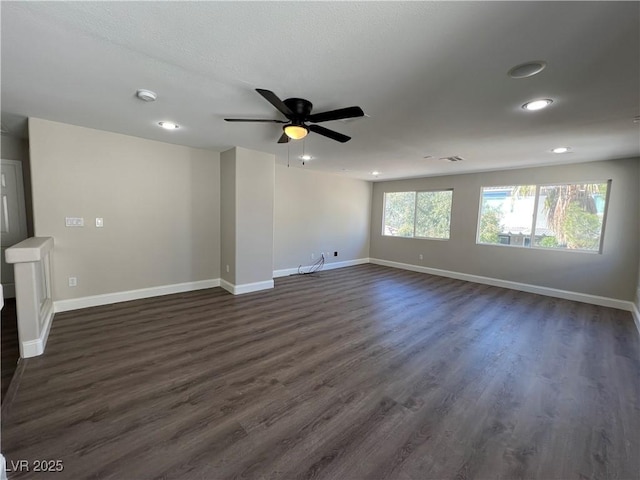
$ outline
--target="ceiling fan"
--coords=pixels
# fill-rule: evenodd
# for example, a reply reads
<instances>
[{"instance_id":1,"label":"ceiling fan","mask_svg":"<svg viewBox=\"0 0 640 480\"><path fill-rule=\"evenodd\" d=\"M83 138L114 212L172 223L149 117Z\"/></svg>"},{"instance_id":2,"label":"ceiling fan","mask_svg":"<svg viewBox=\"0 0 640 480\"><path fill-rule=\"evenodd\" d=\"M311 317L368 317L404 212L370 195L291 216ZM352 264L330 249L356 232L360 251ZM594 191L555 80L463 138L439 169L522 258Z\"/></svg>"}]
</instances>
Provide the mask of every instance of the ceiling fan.
<instances>
[{"instance_id":1,"label":"ceiling fan","mask_svg":"<svg viewBox=\"0 0 640 480\"><path fill-rule=\"evenodd\" d=\"M321 122L365 116L361 107L353 106L315 114L311 114L312 103L307 100L299 98L289 98L282 101L274 92L263 89L255 89L261 95L288 119L287 121L274 119L242 119L224 118L229 122L267 122L284 124L283 132L277 143L287 143L292 139L296 140L304 138L310 131L343 143L349 141L351 137L315 124Z\"/></svg>"}]
</instances>

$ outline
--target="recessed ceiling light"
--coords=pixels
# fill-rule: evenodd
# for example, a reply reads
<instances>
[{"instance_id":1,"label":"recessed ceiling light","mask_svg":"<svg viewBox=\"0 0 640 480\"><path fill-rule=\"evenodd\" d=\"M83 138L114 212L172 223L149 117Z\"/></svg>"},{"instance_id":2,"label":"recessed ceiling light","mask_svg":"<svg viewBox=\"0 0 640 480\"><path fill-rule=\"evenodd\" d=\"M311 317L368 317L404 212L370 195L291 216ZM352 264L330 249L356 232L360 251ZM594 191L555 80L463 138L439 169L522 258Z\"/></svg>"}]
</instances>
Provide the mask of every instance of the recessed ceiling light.
<instances>
[{"instance_id":1,"label":"recessed ceiling light","mask_svg":"<svg viewBox=\"0 0 640 480\"><path fill-rule=\"evenodd\" d=\"M308 161L312 159L313 157L311 155L305 154L300 156L300 159L304 161Z\"/></svg>"},{"instance_id":2,"label":"recessed ceiling light","mask_svg":"<svg viewBox=\"0 0 640 480\"><path fill-rule=\"evenodd\" d=\"M150 90L144 89L138 89L136 93L136 95L139 99L144 101L147 102L152 102L156 100L158 95L154 92Z\"/></svg>"},{"instance_id":3,"label":"recessed ceiling light","mask_svg":"<svg viewBox=\"0 0 640 480\"><path fill-rule=\"evenodd\" d=\"M162 121L157 124L163 128L169 130L174 130L180 128L178 127L180 126L175 123L167 121Z\"/></svg>"},{"instance_id":4,"label":"recessed ceiling light","mask_svg":"<svg viewBox=\"0 0 640 480\"><path fill-rule=\"evenodd\" d=\"M377 176L381 173L378 171L372 171L371 174L375 176Z\"/></svg>"},{"instance_id":5,"label":"recessed ceiling light","mask_svg":"<svg viewBox=\"0 0 640 480\"><path fill-rule=\"evenodd\" d=\"M569 147L557 147L553 149L552 148L552 152L558 154L566 153L570 151L572 149Z\"/></svg>"},{"instance_id":6,"label":"recessed ceiling light","mask_svg":"<svg viewBox=\"0 0 640 480\"><path fill-rule=\"evenodd\" d=\"M538 100L534 100L526 103L521 107L524 109L530 111L535 111L543 109L547 107L554 102L550 99L540 99Z\"/></svg>"},{"instance_id":7,"label":"recessed ceiling light","mask_svg":"<svg viewBox=\"0 0 640 480\"><path fill-rule=\"evenodd\" d=\"M508 71L508 75L512 78L516 78L517 79L530 77L539 73L546 68L546 61L532 61L528 62L514 66Z\"/></svg>"}]
</instances>

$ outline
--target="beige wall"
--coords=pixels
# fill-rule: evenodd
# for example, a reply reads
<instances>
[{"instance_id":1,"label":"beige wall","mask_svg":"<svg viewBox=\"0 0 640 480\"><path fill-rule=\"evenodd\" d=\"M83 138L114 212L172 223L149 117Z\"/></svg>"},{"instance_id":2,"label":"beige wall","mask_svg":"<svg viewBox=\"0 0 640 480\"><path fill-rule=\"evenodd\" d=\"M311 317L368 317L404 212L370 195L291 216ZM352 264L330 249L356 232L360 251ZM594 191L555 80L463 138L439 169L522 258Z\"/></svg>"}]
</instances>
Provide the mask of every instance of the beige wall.
<instances>
[{"instance_id":1,"label":"beige wall","mask_svg":"<svg viewBox=\"0 0 640 480\"><path fill-rule=\"evenodd\" d=\"M35 230L36 236L52 236L55 240L53 259L54 300L66 299L219 278L220 201L219 153L185 147L32 118L29 123ZM66 216L84 217L85 226L81 228L64 227ZM78 276L78 287L68 287L69 276ZM104 217L104 228L95 228L95 217Z\"/></svg>"},{"instance_id":2,"label":"beige wall","mask_svg":"<svg viewBox=\"0 0 640 480\"><path fill-rule=\"evenodd\" d=\"M639 241L638 219L640 215L638 192L639 159L627 159L590 163L415 179L374 183L373 191L371 238L371 257L392 261L458 272L624 300L633 300L638 281ZM481 186L604 180L612 179L606 227L602 254L483 245L476 245L476 236ZM454 188L451 227L451 239L447 241L382 237L383 192ZM418 260L421 253L424 259Z\"/></svg>"},{"instance_id":3,"label":"beige wall","mask_svg":"<svg viewBox=\"0 0 640 480\"><path fill-rule=\"evenodd\" d=\"M326 259L328 263L351 260L369 257L369 238L372 183L308 170L303 167L288 167L276 164L275 186L274 241L274 269L278 270L313 264L311 253L318 259L321 252L331 252L338 251L338 257L330 256Z\"/></svg>"}]
</instances>

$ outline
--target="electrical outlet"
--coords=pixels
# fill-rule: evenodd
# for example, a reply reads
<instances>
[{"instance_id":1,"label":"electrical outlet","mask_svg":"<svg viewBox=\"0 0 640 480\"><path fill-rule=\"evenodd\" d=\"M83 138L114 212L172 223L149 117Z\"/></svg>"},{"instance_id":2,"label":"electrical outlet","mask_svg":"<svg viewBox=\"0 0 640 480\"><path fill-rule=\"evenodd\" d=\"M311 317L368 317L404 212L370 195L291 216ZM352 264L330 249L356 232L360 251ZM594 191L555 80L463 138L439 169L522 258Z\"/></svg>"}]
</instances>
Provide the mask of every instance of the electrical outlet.
<instances>
[{"instance_id":1,"label":"electrical outlet","mask_svg":"<svg viewBox=\"0 0 640 480\"><path fill-rule=\"evenodd\" d=\"M315 258L315 253L311 253L311 259L314 260Z\"/></svg>"},{"instance_id":2,"label":"electrical outlet","mask_svg":"<svg viewBox=\"0 0 640 480\"><path fill-rule=\"evenodd\" d=\"M76 287L77 285L77 277L69 277L68 279L68 283L69 287Z\"/></svg>"},{"instance_id":3,"label":"electrical outlet","mask_svg":"<svg viewBox=\"0 0 640 480\"><path fill-rule=\"evenodd\" d=\"M422 260L423 260L423 254L419 254L419 259Z\"/></svg>"},{"instance_id":4,"label":"electrical outlet","mask_svg":"<svg viewBox=\"0 0 640 480\"><path fill-rule=\"evenodd\" d=\"M338 256L338 252L336 251L335 250L333 256L336 257Z\"/></svg>"},{"instance_id":5,"label":"electrical outlet","mask_svg":"<svg viewBox=\"0 0 640 480\"><path fill-rule=\"evenodd\" d=\"M229 273L230 269L229 265L226 265L226 272Z\"/></svg>"}]
</instances>

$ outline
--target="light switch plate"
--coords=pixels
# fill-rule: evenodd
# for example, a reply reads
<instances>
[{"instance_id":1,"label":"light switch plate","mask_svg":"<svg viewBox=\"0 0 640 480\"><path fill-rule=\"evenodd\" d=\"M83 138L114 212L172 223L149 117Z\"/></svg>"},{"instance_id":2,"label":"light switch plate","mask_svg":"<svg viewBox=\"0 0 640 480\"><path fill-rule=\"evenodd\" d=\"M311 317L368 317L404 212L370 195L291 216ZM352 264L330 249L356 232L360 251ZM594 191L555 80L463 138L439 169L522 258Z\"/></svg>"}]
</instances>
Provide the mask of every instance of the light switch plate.
<instances>
[{"instance_id":1,"label":"light switch plate","mask_svg":"<svg viewBox=\"0 0 640 480\"><path fill-rule=\"evenodd\" d=\"M84 225L84 219L81 217L65 217L65 226L68 227L83 227Z\"/></svg>"},{"instance_id":2,"label":"light switch plate","mask_svg":"<svg viewBox=\"0 0 640 480\"><path fill-rule=\"evenodd\" d=\"M104 227L103 218L96 218L95 221L95 226L99 228Z\"/></svg>"}]
</instances>

